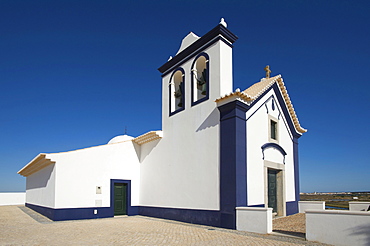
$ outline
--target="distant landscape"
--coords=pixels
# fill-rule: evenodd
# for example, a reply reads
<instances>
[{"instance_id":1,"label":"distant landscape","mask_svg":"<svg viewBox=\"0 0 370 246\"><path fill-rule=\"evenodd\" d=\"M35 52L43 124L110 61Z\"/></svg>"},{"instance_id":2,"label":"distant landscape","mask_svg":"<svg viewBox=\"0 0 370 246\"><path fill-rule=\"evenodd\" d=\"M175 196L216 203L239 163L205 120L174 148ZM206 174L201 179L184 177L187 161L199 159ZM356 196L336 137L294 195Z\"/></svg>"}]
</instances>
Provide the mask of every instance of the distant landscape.
<instances>
[{"instance_id":1,"label":"distant landscape","mask_svg":"<svg viewBox=\"0 0 370 246\"><path fill-rule=\"evenodd\" d=\"M325 201L326 209L349 209L349 202L370 202L370 192L315 192L313 193L301 193L300 196L300 200L303 201Z\"/></svg>"}]
</instances>

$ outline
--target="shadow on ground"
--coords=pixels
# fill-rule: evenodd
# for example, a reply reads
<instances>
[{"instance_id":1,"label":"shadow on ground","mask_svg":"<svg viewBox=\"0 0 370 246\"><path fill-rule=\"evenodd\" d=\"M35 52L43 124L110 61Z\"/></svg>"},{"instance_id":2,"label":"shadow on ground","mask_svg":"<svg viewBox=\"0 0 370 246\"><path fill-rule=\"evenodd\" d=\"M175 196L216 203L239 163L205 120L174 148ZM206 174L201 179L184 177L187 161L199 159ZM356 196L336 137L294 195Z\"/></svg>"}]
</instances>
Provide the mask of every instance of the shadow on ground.
<instances>
[{"instance_id":1,"label":"shadow on ground","mask_svg":"<svg viewBox=\"0 0 370 246\"><path fill-rule=\"evenodd\" d=\"M23 212L31 217L31 218L40 223L45 224L53 223L53 221L42 215L36 212L31 209L24 206L18 206L19 209L23 211Z\"/></svg>"}]
</instances>

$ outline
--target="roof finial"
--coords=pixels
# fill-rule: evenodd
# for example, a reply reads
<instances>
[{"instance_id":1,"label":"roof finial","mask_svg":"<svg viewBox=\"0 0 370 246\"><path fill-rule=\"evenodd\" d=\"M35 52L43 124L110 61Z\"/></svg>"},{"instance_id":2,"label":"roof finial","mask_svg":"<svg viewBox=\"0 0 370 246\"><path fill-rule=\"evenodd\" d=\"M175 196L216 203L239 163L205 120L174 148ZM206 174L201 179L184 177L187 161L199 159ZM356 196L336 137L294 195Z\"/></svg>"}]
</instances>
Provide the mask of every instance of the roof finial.
<instances>
[{"instance_id":1,"label":"roof finial","mask_svg":"<svg viewBox=\"0 0 370 246\"><path fill-rule=\"evenodd\" d=\"M269 65L267 65L264 69L266 72L266 78L270 78L270 75L271 71Z\"/></svg>"},{"instance_id":2,"label":"roof finial","mask_svg":"<svg viewBox=\"0 0 370 246\"><path fill-rule=\"evenodd\" d=\"M227 23L225 22L224 18L221 18L221 20L219 24L224 25L222 26L227 27Z\"/></svg>"},{"instance_id":3,"label":"roof finial","mask_svg":"<svg viewBox=\"0 0 370 246\"><path fill-rule=\"evenodd\" d=\"M127 126L125 126L125 130L124 135L127 135Z\"/></svg>"}]
</instances>

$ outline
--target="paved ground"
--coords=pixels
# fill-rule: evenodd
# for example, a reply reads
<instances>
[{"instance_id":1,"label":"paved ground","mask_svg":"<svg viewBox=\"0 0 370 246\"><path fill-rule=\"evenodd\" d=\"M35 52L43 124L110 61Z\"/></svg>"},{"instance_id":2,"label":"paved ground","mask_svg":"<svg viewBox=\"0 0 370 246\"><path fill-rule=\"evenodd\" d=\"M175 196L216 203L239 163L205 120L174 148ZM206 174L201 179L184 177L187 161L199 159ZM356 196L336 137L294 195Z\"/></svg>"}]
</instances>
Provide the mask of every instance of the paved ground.
<instances>
[{"instance_id":1,"label":"paved ground","mask_svg":"<svg viewBox=\"0 0 370 246\"><path fill-rule=\"evenodd\" d=\"M273 220L273 231L282 233L301 237L305 238L306 225L305 224L305 214L303 213L300 213L285 217L277 218Z\"/></svg>"},{"instance_id":2,"label":"paved ground","mask_svg":"<svg viewBox=\"0 0 370 246\"><path fill-rule=\"evenodd\" d=\"M140 216L120 217L91 220L84 220L57 222L53 222L42 216L23 206L0 206L0 245L324 245L296 238L274 235L266 235L236 231L184 223L173 221Z\"/></svg>"}]
</instances>

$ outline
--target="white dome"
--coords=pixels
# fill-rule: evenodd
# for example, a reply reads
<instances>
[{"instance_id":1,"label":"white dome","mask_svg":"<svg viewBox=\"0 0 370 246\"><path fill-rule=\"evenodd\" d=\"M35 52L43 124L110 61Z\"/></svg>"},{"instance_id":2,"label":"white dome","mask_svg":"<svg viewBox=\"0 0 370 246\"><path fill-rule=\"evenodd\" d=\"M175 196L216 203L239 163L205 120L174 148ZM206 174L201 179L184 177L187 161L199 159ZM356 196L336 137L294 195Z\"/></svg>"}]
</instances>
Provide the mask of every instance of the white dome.
<instances>
[{"instance_id":1,"label":"white dome","mask_svg":"<svg viewBox=\"0 0 370 246\"><path fill-rule=\"evenodd\" d=\"M120 135L118 136L117 136L111 139L108 143L109 144L117 143L130 140L134 139L135 138L127 135Z\"/></svg>"}]
</instances>

